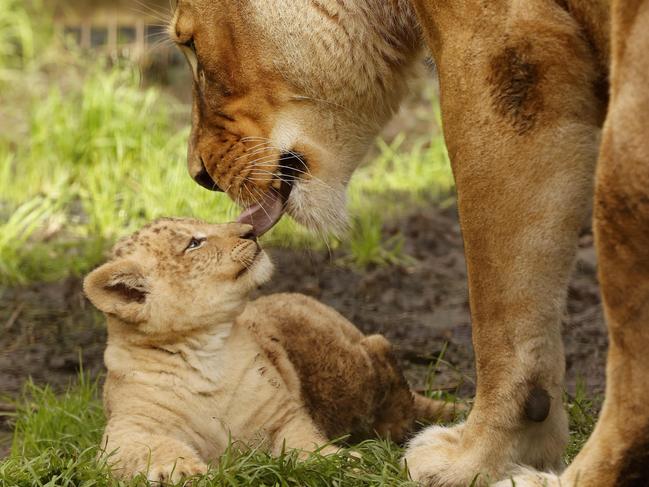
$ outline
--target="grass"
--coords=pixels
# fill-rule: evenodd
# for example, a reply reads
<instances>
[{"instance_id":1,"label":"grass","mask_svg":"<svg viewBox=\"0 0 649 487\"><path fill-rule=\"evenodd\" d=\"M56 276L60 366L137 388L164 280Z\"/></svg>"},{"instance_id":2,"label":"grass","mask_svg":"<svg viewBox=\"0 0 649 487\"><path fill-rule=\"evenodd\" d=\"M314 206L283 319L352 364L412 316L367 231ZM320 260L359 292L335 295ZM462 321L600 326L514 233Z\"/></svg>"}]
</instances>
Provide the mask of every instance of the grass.
<instances>
[{"instance_id":1,"label":"grass","mask_svg":"<svg viewBox=\"0 0 649 487\"><path fill-rule=\"evenodd\" d=\"M107 464L96 460L105 419L97 393L98 383L81 374L78 383L72 385L67 392L60 396L55 395L49 387L39 387L30 382L26 384L22 398L17 402L14 437L10 456L0 463L0 486L143 486L149 484L142 478L127 482L119 482L112 477ZM191 484L197 486L412 486L399 462L402 450L390 442L375 440L362 443L354 447L360 458L350 455L349 450L343 450L340 454L325 457L315 454L306 461L298 461L295 454L287 452L275 458L260 450L249 449L233 444L207 474Z\"/></svg>"},{"instance_id":2,"label":"grass","mask_svg":"<svg viewBox=\"0 0 649 487\"><path fill-rule=\"evenodd\" d=\"M594 398L587 393L587 388L584 381L577 381L576 390L574 396L568 395L565 400L567 405L569 417L570 429L570 434L569 443L565 455L565 459L568 464L583 447L594 428L597 420L599 405L601 405L602 398Z\"/></svg>"},{"instance_id":3,"label":"grass","mask_svg":"<svg viewBox=\"0 0 649 487\"><path fill-rule=\"evenodd\" d=\"M105 419L98 395L98 382L81 373L78 380L63 395L56 395L48 386L40 387L30 382L26 384L21 398L16 401L16 411L13 418L14 433L10 456L0 462L0 486L59 486L63 487L100 486L147 486L147 482L141 477L128 482L120 482L112 478L108 464L96 460ZM402 449L389 441L369 440L353 447L360 457L351 456L351 449L343 449L340 454L325 457L315 454L306 461L299 462L294 453L287 452L278 457L273 457L262 451L233 444L204 477L192 479L194 486L414 486L400 464ZM571 429L570 443L566 453L566 462L570 461L584 444L595 423L596 413L592 399L587 398L584 387L579 386L575 397L566 397Z\"/></svg>"},{"instance_id":4,"label":"grass","mask_svg":"<svg viewBox=\"0 0 649 487\"><path fill-rule=\"evenodd\" d=\"M66 49L45 29L41 29L37 16L27 14L24 5L17 0L0 0L0 8L11 15L13 22L0 21L0 86L0 111L0 286L58 280L69 274L84 274L103 258L105 250L117 239L158 216L192 216L216 222L232 220L238 211L227 197L202 190L187 175L185 162L189 120L188 109L154 87L143 88L138 70L127 64L110 65L88 59L73 49ZM266 239L272 244L300 247L343 247L349 258L343 260L360 266L400 262L404 257L398 238L385 242L380 231L385 218L393 217L415 204L450 194L452 179L442 137L438 136L402 151L403 136L389 144L379 140L379 156L356 173L348 192L353 224L346 243L316 238L286 218Z\"/></svg>"}]
</instances>

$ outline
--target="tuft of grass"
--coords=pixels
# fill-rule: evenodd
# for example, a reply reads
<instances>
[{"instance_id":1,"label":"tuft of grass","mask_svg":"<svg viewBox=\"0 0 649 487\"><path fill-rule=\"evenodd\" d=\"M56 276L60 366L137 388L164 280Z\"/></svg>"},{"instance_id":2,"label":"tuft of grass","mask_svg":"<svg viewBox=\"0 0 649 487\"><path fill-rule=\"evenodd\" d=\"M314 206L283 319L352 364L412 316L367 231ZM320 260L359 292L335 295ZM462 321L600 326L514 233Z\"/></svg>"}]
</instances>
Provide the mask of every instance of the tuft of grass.
<instances>
[{"instance_id":1,"label":"tuft of grass","mask_svg":"<svg viewBox=\"0 0 649 487\"><path fill-rule=\"evenodd\" d=\"M566 463L570 463L582 448L588 439L596 424L598 415L598 406L601 402L598 398L594 398L588 394L586 385L584 381L577 381L576 388L574 396L567 395L565 400L568 412L570 431L569 443L564 456Z\"/></svg>"},{"instance_id":2,"label":"tuft of grass","mask_svg":"<svg viewBox=\"0 0 649 487\"><path fill-rule=\"evenodd\" d=\"M47 33L36 28L30 11L24 6L25 0L0 0L0 10L3 14L0 18L0 86L11 78L12 70L21 70L27 68L35 59L37 50L43 46L42 41L47 37ZM41 7L40 2L32 0L32 9L36 10Z\"/></svg>"},{"instance_id":3,"label":"tuft of grass","mask_svg":"<svg viewBox=\"0 0 649 487\"><path fill-rule=\"evenodd\" d=\"M121 482L114 479L107 464L96 460L105 419L97 393L99 384L81 373L78 381L61 396L55 395L49 387L41 388L30 382L26 384L23 396L17 403L14 438L11 455L0 463L0 486L60 486L64 487L91 486L144 486L149 484L141 477L128 482ZM388 441L372 440L354 446L353 450L343 449L339 454L326 456L314 454L305 461L298 460L296 453L286 451L276 458L260 450L233 443L205 475L191 480L194 486L414 486L400 464L401 449Z\"/></svg>"},{"instance_id":4,"label":"tuft of grass","mask_svg":"<svg viewBox=\"0 0 649 487\"><path fill-rule=\"evenodd\" d=\"M25 384L22 396L17 402L16 415L11 453L12 457L35 457L43 452L53 448L57 450L64 456L72 456L97 444L100 439L104 421L102 407L98 399L98 380L92 379L85 373L81 371L77 382L61 395L56 395L49 386L40 387L29 381Z\"/></svg>"},{"instance_id":5,"label":"tuft of grass","mask_svg":"<svg viewBox=\"0 0 649 487\"><path fill-rule=\"evenodd\" d=\"M358 212L354 218L354 224L351 230L348 243L349 255L343 260L361 268L373 265L386 265L407 264L412 260L403 251L404 238L399 233L385 240L382 230L384 218L375 211Z\"/></svg>"}]
</instances>

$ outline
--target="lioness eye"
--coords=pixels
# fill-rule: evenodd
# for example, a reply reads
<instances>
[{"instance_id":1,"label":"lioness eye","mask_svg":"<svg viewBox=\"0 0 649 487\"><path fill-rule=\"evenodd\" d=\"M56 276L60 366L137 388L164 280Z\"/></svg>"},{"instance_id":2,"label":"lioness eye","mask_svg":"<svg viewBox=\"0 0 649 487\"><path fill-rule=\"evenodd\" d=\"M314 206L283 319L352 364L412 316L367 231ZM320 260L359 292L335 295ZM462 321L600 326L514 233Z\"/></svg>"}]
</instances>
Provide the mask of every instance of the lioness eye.
<instances>
[{"instance_id":1,"label":"lioness eye","mask_svg":"<svg viewBox=\"0 0 649 487\"><path fill-rule=\"evenodd\" d=\"M206 238L204 238L192 237L189 242L189 243L186 248L185 251L186 252L197 249L203 246L203 245L206 240Z\"/></svg>"}]
</instances>

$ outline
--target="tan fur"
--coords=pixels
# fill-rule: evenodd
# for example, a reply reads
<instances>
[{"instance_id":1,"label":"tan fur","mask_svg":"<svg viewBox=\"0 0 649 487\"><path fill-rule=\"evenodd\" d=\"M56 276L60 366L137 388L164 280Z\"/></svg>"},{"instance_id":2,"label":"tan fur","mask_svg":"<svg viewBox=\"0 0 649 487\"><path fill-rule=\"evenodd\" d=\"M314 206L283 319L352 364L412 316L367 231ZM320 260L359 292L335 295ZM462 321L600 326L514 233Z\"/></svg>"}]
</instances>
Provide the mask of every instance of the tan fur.
<instances>
[{"instance_id":1,"label":"tan fur","mask_svg":"<svg viewBox=\"0 0 649 487\"><path fill-rule=\"evenodd\" d=\"M246 205L259 199L262 193L278 183L276 177L281 152L291 151L300 154L308 165L295 184L288 202L288 212L300 222L313 228L339 231L345 227L345 185L380 128L387 122L406 90L407 79L422 49L413 13L404 1L367 3L355 2L277 0L272 2L185 0L179 2L170 29L172 38L179 43L195 42L196 54L183 45L182 50L198 68L195 72L193 119L188 162L190 174L195 178L203 165L215 182L235 200ZM376 22L387 22L380 32L375 31Z\"/></svg>"},{"instance_id":2,"label":"tan fur","mask_svg":"<svg viewBox=\"0 0 649 487\"><path fill-rule=\"evenodd\" d=\"M151 480L172 481L206 470L208 462L216 462L231 440L266 448L277 455L284 446L312 452L329 441L349 434L357 441L378 434L402 441L418 420L452 419L455 407L412 393L392 355L390 344L380 335L365 336L335 311L304 295L276 294L248 303L248 292L271 276L272 264L255 242L244 237L251 227L237 224L211 225L193 220L162 220L155 223L116 245L113 259L90 274L83 284L89 299L108 316L108 345L104 356L108 373L104 389L104 403L108 420L102 446L119 476L128 477L143 471ZM332 446L324 446L324 454L337 450ZM194 238L196 249L187 247Z\"/></svg>"},{"instance_id":3,"label":"tan fur","mask_svg":"<svg viewBox=\"0 0 649 487\"><path fill-rule=\"evenodd\" d=\"M611 102L605 128L597 175L595 218L600 280L609 332L606 396L601 415L592 436L571 465L560 477L527 471L521 473L511 481L503 481L500 486L536 487L553 486L641 487L649 484L649 357L647 350L649 339L649 140L649 55L649 0L615 1L613 11L613 49Z\"/></svg>"},{"instance_id":4,"label":"tan fur","mask_svg":"<svg viewBox=\"0 0 649 487\"><path fill-rule=\"evenodd\" d=\"M463 486L471 483L479 473L478 484L504 478L522 465L560 471L568 430L562 403L564 368L560 324L578 232L590 210L601 127L607 112L609 61L633 52L625 78L641 80L647 50L641 33L628 34L644 2L617 2L617 40L609 48L610 0L281 0L263 3L246 0L180 0L173 24L180 40L194 38L198 62L229 74L232 85L247 86L249 96L273 93L273 103L256 103L265 126L251 133L244 114L236 111L249 97L212 95L218 86L198 74L194 85L196 105L190 149L190 172L196 176L202 158L211 177L235 199L245 202L278 181L277 164L280 151L303 153L309 172L300 176L288 202L288 212L300 221L317 228L342 226L342 191L374 135L400 101L417 56L425 43L435 60L439 74L444 133L456 180L460 218L466 251L478 384L475 405L466 423L449 429L433 427L413 440L404 457L415 479L428 486ZM620 183L604 168L598 175L598 243L603 262L602 282L612 328L642 321L623 307L642 311L647 274L636 270L648 226L633 213L645 203L647 191L643 172ZM621 158L619 144L641 165L647 163L638 134L646 133L641 102L647 89L636 87L637 94L620 97L610 108L622 135L608 133L603 160ZM647 385L640 379L642 367L626 344L629 340L646 350L649 340L639 331L630 337L613 331L609 375L625 370L639 397L646 397ZM623 421L619 407L621 392L611 387L601 423L611 428L611 417ZM240 140L240 165L235 167L221 145L212 142L216 134ZM275 149L258 160L256 149L243 145L248 136L260 137L262 150ZM233 119L221 125L211 122L218 110L226 110ZM601 188L609 187L632 201L624 204ZM601 451L588 446L577 465ZM267 165L264 181L254 181L260 165ZM626 253L620 266L614 255L621 247ZM647 416L638 406L634 413L641 424ZM232 70L224 59L248 66ZM212 55L216 47L227 52L227 56Z\"/></svg>"}]
</instances>

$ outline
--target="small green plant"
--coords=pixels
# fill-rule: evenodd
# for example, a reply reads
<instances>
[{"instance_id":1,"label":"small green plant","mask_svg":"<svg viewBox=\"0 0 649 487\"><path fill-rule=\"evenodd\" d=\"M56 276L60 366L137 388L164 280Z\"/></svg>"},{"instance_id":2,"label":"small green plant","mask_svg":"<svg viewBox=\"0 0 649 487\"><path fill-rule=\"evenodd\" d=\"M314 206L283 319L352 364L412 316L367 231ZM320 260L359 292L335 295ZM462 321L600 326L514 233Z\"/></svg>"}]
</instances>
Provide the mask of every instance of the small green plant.
<instances>
[{"instance_id":1,"label":"small green plant","mask_svg":"<svg viewBox=\"0 0 649 487\"><path fill-rule=\"evenodd\" d=\"M584 381L578 380L576 384L575 392L574 396L566 395L566 402L569 416L570 434L569 443L566 452L565 459L568 464L577 454L582 448L588 439L596 424L598 407L599 400L588 394L587 388Z\"/></svg>"},{"instance_id":2,"label":"small green plant","mask_svg":"<svg viewBox=\"0 0 649 487\"><path fill-rule=\"evenodd\" d=\"M10 70L17 69L24 69L35 58L37 49L40 47L39 42L43 36L39 35L38 30L34 28L34 24L30 13L24 6L24 0L0 0L0 10L2 14L0 18L0 84L7 79Z\"/></svg>"},{"instance_id":3,"label":"small green plant","mask_svg":"<svg viewBox=\"0 0 649 487\"><path fill-rule=\"evenodd\" d=\"M390 145L381 139L377 141L381 154L369 164L357 170L351 181L349 189L349 204L353 223L350 233L347 237L349 256L344 260L360 267L375 265L407 264L412 261L403 248L404 240L402 235L398 234L385 238L382 230L385 222L398 217L417 207L434 201L439 202L451 196L454 186L450 165L442 137L438 135L426 141L421 141L408 151L400 150L405 139L404 135L400 135Z\"/></svg>"},{"instance_id":4,"label":"small green plant","mask_svg":"<svg viewBox=\"0 0 649 487\"><path fill-rule=\"evenodd\" d=\"M386 239L383 235L383 220L379 214L370 210L358 213L354 220L348 243L349 255L346 260L360 267L366 267L372 265L407 264L410 260L403 250L404 239L402 235L398 234Z\"/></svg>"}]
</instances>

